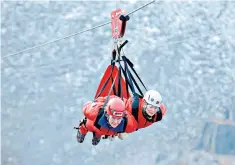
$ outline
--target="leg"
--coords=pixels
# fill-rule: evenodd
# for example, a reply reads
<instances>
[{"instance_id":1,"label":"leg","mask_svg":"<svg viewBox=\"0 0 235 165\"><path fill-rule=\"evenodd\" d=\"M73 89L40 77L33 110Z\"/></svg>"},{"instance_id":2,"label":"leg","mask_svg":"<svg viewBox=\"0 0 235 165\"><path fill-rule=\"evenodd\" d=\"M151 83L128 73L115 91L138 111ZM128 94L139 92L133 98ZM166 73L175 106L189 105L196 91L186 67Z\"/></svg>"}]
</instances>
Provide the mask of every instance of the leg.
<instances>
[{"instance_id":1,"label":"leg","mask_svg":"<svg viewBox=\"0 0 235 165\"><path fill-rule=\"evenodd\" d=\"M85 126L85 124L83 124L79 126L77 134L77 139L78 143L82 143L83 142L88 131L87 130Z\"/></svg>"},{"instance_id":2,"label":"leg","mask_svg":"<svg viewBox=\"0 0 235 165\"><path fill-rule=\"evenodd\" d=\"M93 132L92 145L96 145L100 142L101 138L101 136L97 135Z\"/></svg>"}]
</instances>

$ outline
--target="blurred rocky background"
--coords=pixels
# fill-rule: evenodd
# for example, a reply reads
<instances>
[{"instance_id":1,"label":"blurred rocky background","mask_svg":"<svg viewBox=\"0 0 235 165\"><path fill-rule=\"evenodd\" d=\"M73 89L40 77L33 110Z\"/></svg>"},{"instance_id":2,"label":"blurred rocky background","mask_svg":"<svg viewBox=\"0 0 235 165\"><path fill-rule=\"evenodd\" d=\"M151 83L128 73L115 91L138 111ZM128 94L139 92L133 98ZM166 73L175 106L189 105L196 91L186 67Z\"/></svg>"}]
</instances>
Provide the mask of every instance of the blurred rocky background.
<instances>
[{"instance_id":1,"label":"blurred rocky background","mask_svg":"<svg viewBox=\"0 0 235 165\"><path fill-rule=\"evenodd\" d=\"M109 62L113 44L110 25L39 48L13 56L7 56L18 51L89 28L110 21L110 12L119 7L130 12L148 1L52 1L1 1L1 136L1 164L6 165L129 165L195 165L235 165L235 43L235 1L200 1L176 0L174 1L157 1L149 6L133 14L128 22L125 37L129 42L124 49L126 56L135 64L135 68L143 80L148 89L155 89L160 91L168 111L166 115L162 121L132 134L126 140L107 141L101 141L98 146L92 146L90 133L83 144L78 144L75 137L77 133L73 128L82 117L81 107L87 101L93 98L100 79Z\"/></svg>"}]
</instances>

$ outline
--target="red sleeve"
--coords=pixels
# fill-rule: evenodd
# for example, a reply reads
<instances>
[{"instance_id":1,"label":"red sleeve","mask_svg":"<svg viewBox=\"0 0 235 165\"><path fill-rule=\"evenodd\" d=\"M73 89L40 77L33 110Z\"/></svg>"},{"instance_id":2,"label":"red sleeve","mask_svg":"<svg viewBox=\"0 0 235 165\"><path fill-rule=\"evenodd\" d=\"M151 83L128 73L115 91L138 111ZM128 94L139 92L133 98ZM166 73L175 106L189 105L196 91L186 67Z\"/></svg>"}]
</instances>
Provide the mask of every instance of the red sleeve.
<instances>
[{"instance_id":1,"label":"red sleeve","mask_svg":"<svg viewBox=\"0 0 235 165\"><path fill-rule=\"evenodd\" d=\"M160 108L162 112L162 116L164 116L166 112L166 108L164 104L161 104Z\"/></svg>"},{"instance_id":2,"label":"red sleeve","mask_svg":"<svg viewBox=\"0 0 235 165\"><path fill-rule=\"evenodd\" d=\"M132 110L132 100L133 100L131 96L130 98L125 101L125 104L126 110L130 112L131 114Z\"/></svg>"},{"instance_id":3,"label":"red sleeve","mask_svg":"<svg viewBox=\"0 0 235 165\"><path fill-rule=\"evenodd\" d=\"M106 98L107 97L99 97L94 100L97 102L105 102Z\"/></svg>"},{"instance_id":4,"label":"red sleeve","mask_svg":"<svg viewBox=\"0 0 235 165\"><path fill-rule=\"evenodd\" d=\"M137 126L138 126L136 121L133 115L130 114L130 112L127 112L127 121L128 119L126 128L125 132L127 133L131 133L137 130Z\"/></svg>"},{"instance_id":5,"label":"red sleeve","mask_svg":"<svg viewBox=\"0 0 235 165\"><path fill-rule=\"evenodd\" d=\"M95 120L98 112L97 104L94 102L89 101L89 102L86 103L83 108L83 113L86 118L90 120Z\"/></svg>"}]
</instances>

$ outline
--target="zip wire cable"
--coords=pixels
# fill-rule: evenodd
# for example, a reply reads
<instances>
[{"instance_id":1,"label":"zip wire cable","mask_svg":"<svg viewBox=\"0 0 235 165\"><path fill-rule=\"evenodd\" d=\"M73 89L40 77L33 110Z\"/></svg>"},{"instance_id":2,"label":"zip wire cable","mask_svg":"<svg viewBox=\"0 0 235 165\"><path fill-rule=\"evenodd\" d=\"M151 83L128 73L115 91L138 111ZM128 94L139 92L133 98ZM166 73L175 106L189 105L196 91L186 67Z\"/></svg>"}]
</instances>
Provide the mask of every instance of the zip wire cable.
<instances>
[{"instance_id":1,"label":"zip wire cable","mask_svg":"<svg viewBox=\"0 0 235 165\"><path fill-rule=\"evenodd\" d=\"M11 56L17 55L23 52L27 52L26 51L41 47L49 44L57 42L64 39L69 38L76 35L81 34L85 32L90 31L97 28L104 26L110 23L111 23L111 21L91 28L78 32L74 33L64 37L53 40L45 43L41 44L28 48L22 50L15 53L4 56L1 58L5 58Z\"/></svg>"},{"instance_id":2,"label":"zip wire cable","mask_svg":"<svg viewBox=\"0 0 235 165\"><path fill-rule=\"evenodd\" d=\"M143 8L149 5L154 2L156 1L154 0L150 2L134 10L126 15L127 16L128 16Z\"/></svg>"},{"instance_id":3,"label":"zip wire cable","mask_svg":"<svg viewBox=\"0 0 235 165\"><path fill-rule=\"evenodd\" d=\"M93 27L79 32L71 34L67 36L53 40L45 43L41 44L31 47L24 49L15 53L6 55L1 58L3 59L7 57L14 56L27 51L41 47L52 43L58 42L58 41L72 37L76 35L82 34L82 33L93 30L106 25L111 23L111 21L104 23ZM152 1L138 8L127 14L128 15L132 14L145 7L154 2L155 0Z\"/></svg>"}]
</instances>

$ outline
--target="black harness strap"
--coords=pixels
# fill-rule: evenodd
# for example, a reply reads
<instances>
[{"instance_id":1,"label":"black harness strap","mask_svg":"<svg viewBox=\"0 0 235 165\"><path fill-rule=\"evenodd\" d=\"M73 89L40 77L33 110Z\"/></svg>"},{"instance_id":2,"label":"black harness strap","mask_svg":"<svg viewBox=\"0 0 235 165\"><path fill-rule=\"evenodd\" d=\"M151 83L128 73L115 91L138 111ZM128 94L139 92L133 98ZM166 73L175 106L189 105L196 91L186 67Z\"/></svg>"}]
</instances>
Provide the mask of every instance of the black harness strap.
<instances>
[{"instance_id":1,"label":"black harness strap","mask_svg":"<svg viewBox=\"0 0 235 165\"><path fill-rule=\"evenodd\" d=\"M134 78L132 74L130 74L131 78L138 90L141 96L144 96L140 88Z\"/></svg>"},{"instance_id":2,"label":"black harness strap","mask_svg":"<svg viewBox=\"0 0 235 165\"><path fill-rule=\"evenodd\" d=\"M124 131L125 131L127 126L128 120L128 118L124 117Z\"/></svg>"},{"instance_id":3,"label":"black harness strap","mask_svg":"<svg viewBox=\"0 0 235 165\"><path fill-rule=\"evenodd\" d=\"M121 82L122 78L121 69L121 65L119 66L119 70L118 83L118 96L121 98L123 96L122 91L122 80Z\"/></svg>"},{"instance_id":4,"label":"black harness strap","mask_svg":"<svg viewBox=\"0 0 235 165\"><path fill-rule=\"evenodd\" d=\"M115 66L113 65L115 65L116 55L116 51L115 48L112 52L112 56L111 65ZM116 94L116 89L114 84L113 88L113 92L115 96ZM112 85L113 83L113 76L112 78L113 69L111 74L111 76L110 74L112 81ZM116 79L116 78L115 77L115 79ZM115 81L114 82L115 84ZM109 93L110 93L110 92L109 91Z\"/></svg>"},{"instance_id":5,"label":"black harness strap","mask_svg":"<svg viewBox=\"0 0 235 165\"><path fill-rule=\"evenodd\" d=\"M159 107L159 111L157 111L157 117L155 122L157 122L161 120L162 120L162 111Z\"/></svg>"},{"instance_id":6,"label":"black harness strap","mask_svg":"<svg viewBox=\"0 0 235 165\"><path fill-rule=\"evenodd\" d=\"M125 40L118 49L118 52L120 56L121 49L128 43L128 40Z\"/></svg>"},{"instance_id":7,"label":"black harness strap","mask_svg":"<svg viewBox=\"0 0 235 165\"><path fill-rule=\"evenodd\" d=\"M121 61L120 56L121 49L126 45L127 42L128 44L128 40L126 40L126 41L122 43L120 47L117 46L117 50L119 55L118 58L117 63L118 61L119 67L119 74L118 89L118 96L122 98L123 99L122 80L121 82L122 78L122 73L121 75L122 71L124 75L126 80L126 84L125 82L127 93L127 97L129 97L128 84L128 82L126 78L127 78L125 71L124 71L120 62Z\"/></svg>"},{"instance_id":8,"label":"black harness strap","mask_svg":"<svg viewBox=\"0 0 235 165\"><path fill-rule=\"evenodd\" d=\"M135 85L139 92L142 98L143 96L143 94L140 88L135 80L133 76L129 70L128 65L127 67L127 62L125 56L123 56L123 59L126 71L129 78L128 79L129 83L132 88L131 89L133 94L135 94L136 93L134 88L133 81Z\"/></svg>"},{"instance_id":9,"label":"black harness strap","mask_svg":"<svg viewBox=\"0 0 235 165\"><path fill-rule=\"evenodd\" d=\"M124 75L126 82L126 83L127 96L129 96L129 92L128 85L130 88L132 92L134 89L134 88L130 82L130 81L127 75L126 67L125 66L125 71L121 65L121 69Z\"/></svg>"},{"instance_id":10,"label":"black harness strap","mask_svg":"<svg viewBox=\"0 0 235 165\"><path fill-rule=\"evenodd\" d=\"M132 114L135 118L138 123L138 114L139 110L138 112L139 106L139 98L137 94L134 94L132 104Z\"/></svg>"},{"instance_id":11,"label":"black harness strap","mask_svg":"<svg viewBox=\"0 0 235 165\"><path fill-rule=\"evenodd\" d=\"M131 91L133 87L130 86L128 76L127 78L126 70L125 72L126 68L125 69L125 71L123 68L120 62L122 60L118 60L119 66L120 76L121 74L121 70L123 73L125 78L125 82L127 95L128 99L129 97L129 92L128 85L129 85L131 89ZM122 88L121 84L119 89L121 89L122 89ZM121 81L121 77L118 78L120 78L119 81ZM121 90L122 96L123 96L122 90Z\"/></svg>"},{"instance_id":12,"label":"black harness strap","mask_svg":"<svg viewBox=\"0 0 235 165\"><path fill-rule=\"evenodd\" d=\"M125 85L126 83L126 90L128 99L130 96L129 97L129 93L128 84L130 87L129 81L128 83L128 79L126 73L126 67L125 70L121 67L122 70L124 74L126 82Z\"/></svg>"},{"instance_id":13,"label":"black harness strap","mask_svg":"<svg viewBox=\"0 0 235 165\"><path fill-rule=\"evenodd\" d=\"M134 67L133 63L125 56L122 56L123 60L125 60L135 74L141 83L144 87L147 92L147 89L143 82L135 70Z\"/></svg>"},{"instance_id":14,"label":"black harness strap","mask_svg":"<svg viewBox=\"0 0 235 165\"><path fill-rule=\"evenodd\" d=\"M127 78L127 80L129 84L133 94L136 93L135 90L134 86L132 81L133 81L131 78L131 74L129 70L126 62L125 59L123 59L126 72Z\"/></svg>"},{"instance_id":15,"label":"black harness strap","mask_svg":"<svg viewBox=\"0 0 235 165\"><path fill-rule=\"evenodd\" d=\"M96 118L95 123L94 121L94 126L100 130L101 127L98 123L99 119L101 118L104 112L104 108L100 108L100 109Z\"/></svg>"}]
</instances>

